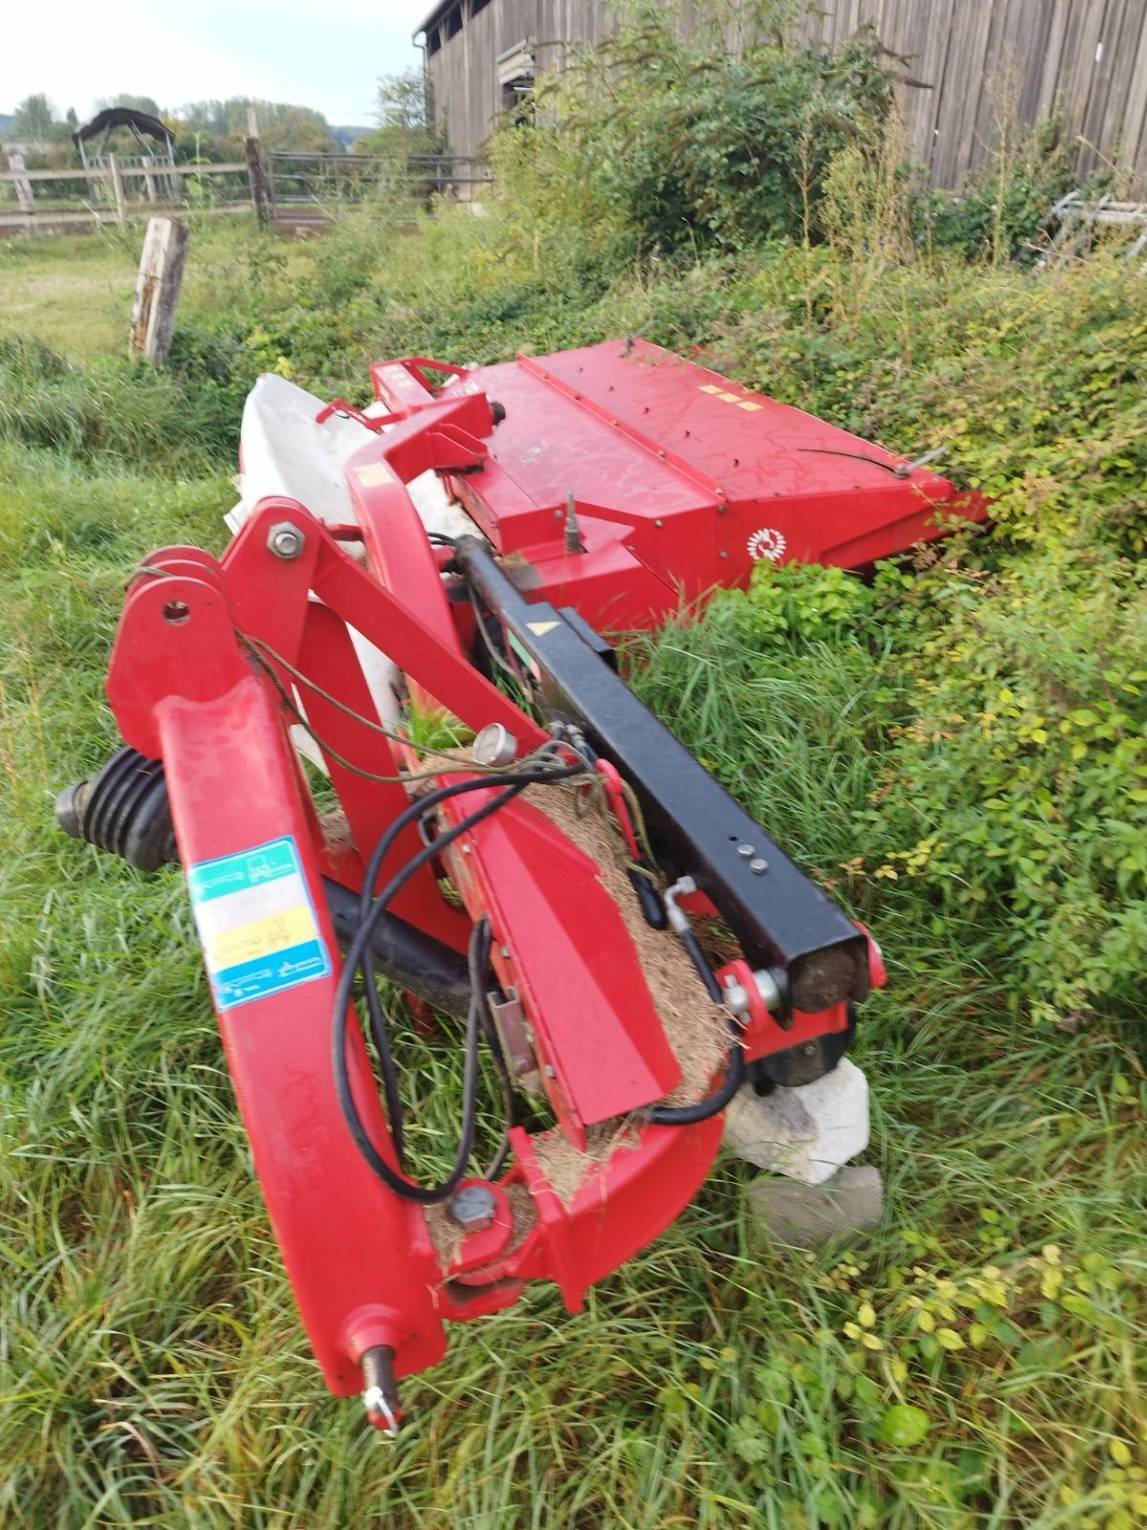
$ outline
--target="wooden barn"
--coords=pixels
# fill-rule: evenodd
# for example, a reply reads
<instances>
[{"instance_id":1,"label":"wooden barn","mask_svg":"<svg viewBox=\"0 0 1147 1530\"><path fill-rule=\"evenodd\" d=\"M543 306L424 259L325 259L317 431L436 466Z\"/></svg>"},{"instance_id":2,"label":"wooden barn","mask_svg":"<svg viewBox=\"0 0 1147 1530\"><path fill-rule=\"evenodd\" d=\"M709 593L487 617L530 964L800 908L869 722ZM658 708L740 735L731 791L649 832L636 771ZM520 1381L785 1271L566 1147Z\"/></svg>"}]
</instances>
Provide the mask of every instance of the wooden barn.
<instances>
[{"instance_id":1,"label":"wooden barn","mask_svg":"<svg viewBox=\"0 0 1147 1530\"><path fill-rule=\"evenodd\" d=\"M1147 0L814 0L799 30L803 38L836 44L865 22L872 22L888 49L908 59L908 71L922 86L902 90L902 105L912 160L928 167L934 184L952 187L992 150L1002 95L1010 97L1020 121L1039 121L1058 109L1078 143L1078 171L1082 176L1107 160L1133 172L1139 195L1147 188ZM446 127L451 154L464 157L479 155L494 124L545 71L560 65L572 47L601 40L613 25L609 0L438 0L419 30L437 118ZM687 18L689 0L661 0Z\"/></svg>"},{"instance_id":2,"label":"wooden barn","mask_svg":"<svg viewBox=\"0 0 1147 1530\"><path fill-rule=\"evenodd\" d=\"M561 62L571 45L597 42L612 26L610 6L603 0L439 0L415 36L421 39L436 117L447 128L449 153L467 158L479 154L495 122L504 111L512 110L519 96L531 88L539 74Z\"/></svg>"}]
</instances>

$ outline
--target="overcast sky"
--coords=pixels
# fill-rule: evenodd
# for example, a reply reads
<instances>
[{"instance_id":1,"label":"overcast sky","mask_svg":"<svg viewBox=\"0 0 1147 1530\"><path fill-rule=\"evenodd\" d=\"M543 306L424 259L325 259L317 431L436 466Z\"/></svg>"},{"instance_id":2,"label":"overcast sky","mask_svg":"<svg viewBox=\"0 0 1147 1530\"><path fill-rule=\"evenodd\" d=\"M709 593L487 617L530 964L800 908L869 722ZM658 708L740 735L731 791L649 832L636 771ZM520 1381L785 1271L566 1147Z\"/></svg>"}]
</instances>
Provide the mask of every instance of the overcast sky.
<instances>
[{"instance_id":1,"label":"overcast sky","mask_svg":"<svg viewBox=\"0 0 1147 1530\"><path fill-rule=\"evenodd\" d=\"M164 110L192 100L248 96L314 107L332 122L360 125L373 121L377 77L416 66L421 56L410 36L432 7L432 0L185 0L179 6L164 0L45 0L41 4L4 6L3 42L0 46L0 110L9 112L28 94L45 92L61 114L71 105L84 121L96 100L125 92L152 96Z\"/></svg>"}]
</instances>

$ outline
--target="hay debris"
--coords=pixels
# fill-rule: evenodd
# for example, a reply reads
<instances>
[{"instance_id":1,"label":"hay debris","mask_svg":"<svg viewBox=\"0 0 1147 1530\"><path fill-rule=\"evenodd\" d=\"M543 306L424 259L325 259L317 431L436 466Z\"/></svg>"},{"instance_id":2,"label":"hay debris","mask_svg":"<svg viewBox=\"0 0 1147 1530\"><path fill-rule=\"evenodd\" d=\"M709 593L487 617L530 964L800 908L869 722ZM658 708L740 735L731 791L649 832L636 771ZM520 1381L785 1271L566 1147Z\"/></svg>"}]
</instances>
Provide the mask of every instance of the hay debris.
<instances>
[{"instance_id":1,"label":"hay debris","mask_svg":"<svg viewBox=\"0 0 1147 1530\"><path fill-rule=\"evenodd\" d=\"M460 1253L466 1234L450 1214L447 1203L438 1203L425 1208L425 1218L428 1232L442 1268L448 1272ZM512 1231L509 1243L499 1258L505 1258L523 1243L537 1222L537 1212L527 1187L519 1182L502 1187L510 1205L512 1220Z\"/></svg>"},{"instance_id":2,"label":"hay debris","mask_svg":"<svg viewBox=\"0 0 1147 1530\"><path fill-rule=\"evenodd\" d=\"M578 847L596 863L599 880L616 905L623 923L632 940L657 1013L681 1070L681 1082L666 1100L673 1105L693 1103L706 1095L711 1079L728 1050L728 1032L724 1009L714 1004L680 940L670 931L653 930L644 920L625 869L625 857L609 824L595 805L581 811L577 798L581 788L572 783L528 788L526 796Z\"/></svg>"}]
</instances>

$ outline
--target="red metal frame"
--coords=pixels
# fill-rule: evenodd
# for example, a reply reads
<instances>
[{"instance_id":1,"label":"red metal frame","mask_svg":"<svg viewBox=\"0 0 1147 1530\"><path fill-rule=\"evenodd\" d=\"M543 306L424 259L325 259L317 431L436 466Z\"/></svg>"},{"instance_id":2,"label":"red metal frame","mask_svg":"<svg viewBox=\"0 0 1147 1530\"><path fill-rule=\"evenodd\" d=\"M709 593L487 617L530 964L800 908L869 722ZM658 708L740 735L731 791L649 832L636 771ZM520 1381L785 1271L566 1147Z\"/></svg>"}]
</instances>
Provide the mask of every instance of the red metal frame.
<instances>
[{"instance_id":1,"label":"red metal frame","mask_svg":"<svg viewBox=\"0 0 1147 1530\"><path fill-rule=\"evenodd\" d=\"M516 1161L503 1183L528 1185L537 1221L507 1255L485 1234L467 1239L450 1268L441 1267L422 1210L387 1191L360 1158L339 1111L331 1077L327 1026L337 969L330 976L218 1014L227 1056L265 1197L312 1345L332 1391L346 1395L359 1388L358 1357L377 1343L393 1348L399 1375L433 1364L444 1350L443 1320L473 1318L513 1301L526 1278L556 1279L570 1308L579 1306L586 1286L659 1231L689 1201L717 1149L720 1121L689 1129L645 1128L589 1177L567 1207L549 1190L524 1132L515 1132ZM473 726L500 719L528 746L544 735L391 592L351 560L318 522L291 500L265 501L222 562L180 547L155 554L130 589L109 674L109 696L126 741L164 763L181 858L187 867L291 835L297 843L326 949L337 952L320 891L326 850L278 696L252 663L241 632L321 681L341 674L339 690L358 711L368 700L344 623L403 658L413 678ZM589 861L529 804L515 803L458 846L450 865L471 917L491 918L502 981L515 983L538 1027L538 1062L554 1066L550 1095L571 1136L580 1141L585 1123L650 1102L673 1087L679 1075L654 1015L631 941ZM364 781L331 762L360 860L403 789ZM310 697L307 708L318 732L335 731L348 756L378 774L397 773L400 750ZM361 1040L352 1027L349 1055L357 1104L380 1151L389 1153L389 1139ZM458 915L438 894L439 918L430 913L431 878L403 910L427 929L456 938ZM306 535L304 555L285 563L267 551L268 532L287 518ZM543 864L561 858L561 903L551 908Z\"/></svg>"},{"instance_id":2,"label":"red metal frame","mask_svg":"<svg viewBox=\"0 0 1147 1530\"><path fill-rule=\"evenodd\" d=\"M721 1117L683 1128L642 1122L640 1110L670 1093L681 1075L654 1009L632 939L593 862L527 800L517 799L414 875L393 910L425 932L464 950L472 921L489 920L497 978L519 995L532 1035L536 1068L561 1131L577 1146L587 1126L628 1118L614 1151L563 1201L547 1177L533 1137L517 1128L491 1226L461 1237L460 1248L444 1264L421 1206L397 1197L372 1173L353 1143L337 1103L328 1050L339 959L320 880L325 873L358 890L367 856L386 826L410 802L397 776L418 757L358 719L378 720L348 627L388 654L416 698L446 709L473 730L500 721L528 753L547 737L532 720L473 667L470 608L454 606L404 484L435 468L448 480L501 551L517 553L521 578L541 598L572 602L589 619L631 625L661 617L684 596L748 578L749 554L730 556L767 507L792 553L870 557L905 535L932 535L928 519L952 487L929 473L842 490L837 445L811 444L801 492L760 487L795 475L799 443L839 443L842 433L735 388L650 346L620 344L468 373L419 357L372 370L377 394L394 409L385 431L362 419L364 442L347 467L355 526L327 527L285 496L263 500L220 561L193 547L157 552L129 587L107 689L125 740L149 757L163 758L179 851L186 868L291 838L329 970L217 1013L244 1124L302 1317L328 1385L342 1395L358 1388L364 1352L384 1344L400 1376L433 1364L444 1353L446 1320L467 1320L514 1302L527 1279L552 1279L576 1311L587 1287L657 1234L689 1201L710 1165L721 1136ZM291 716L264 665L293 690L320 742L350 843L332 848L326 838L288 732ZM744 1045L750 1059L845 1026L843 1006L781 1028L761 1003L751 1010ZM394 1155L357 1025L349 1026L350 1084L369 1135L388 1162ZM602 765L608 797L635 856L638 845L617 771ZM585 553L566 552L561 516L572 493ZM270 531L286 522L302 537L297 556L276 556ZM443 820L457 822L483 794L442 805ZM419 848L412 828L394 850L396 866ZM362 567L342 547L361 536L368 566ZM464 912L444 897L437 878L448 873ZM655 418L671 444L660 446L639 420ZM452 378L434 394L428 371Z\"/></svg>"}]
</instances>

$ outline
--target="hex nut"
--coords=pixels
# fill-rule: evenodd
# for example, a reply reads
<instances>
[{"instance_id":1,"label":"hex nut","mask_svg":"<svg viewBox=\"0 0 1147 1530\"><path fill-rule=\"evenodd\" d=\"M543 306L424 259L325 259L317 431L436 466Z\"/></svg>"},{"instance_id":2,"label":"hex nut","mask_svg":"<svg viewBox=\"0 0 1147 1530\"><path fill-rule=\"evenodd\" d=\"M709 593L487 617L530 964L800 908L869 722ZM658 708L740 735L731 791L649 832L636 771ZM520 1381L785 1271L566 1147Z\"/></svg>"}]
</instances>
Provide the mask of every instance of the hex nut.
<instances>
[{"instance_id":1,"label":"hex nut","mask_svg":"<svg viewBox=\"0 0 1147 1530\"><path fill-rule=\"evenodd\" d=\"M306 539L302 530L289 521L274 523L269 530L267 540L267 547L274 556L285 561L293 560L302 553Z\"/></svg>"},{"instance_id":2,"label":"hex nut","mask_svg":"<svg viewBox=\"0 0 1147 1530\"><path fill-rule=\"evenodd\" d=\"M467 1232L482 1231L493 1223L497 1208L497 1201L493 1190L487 1186L479 1184L470 1184L459 1189L449 1203L450 1214L454 1221Z\"/></svg>"}]
</instances>

